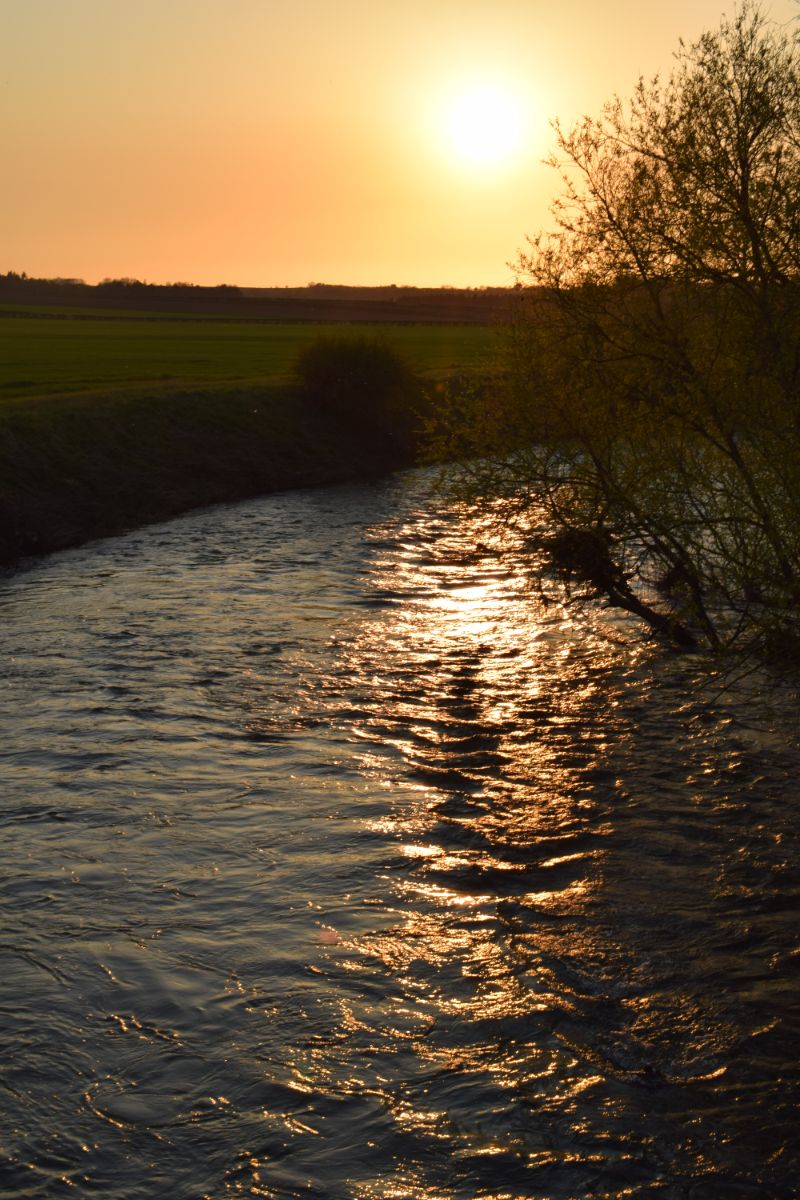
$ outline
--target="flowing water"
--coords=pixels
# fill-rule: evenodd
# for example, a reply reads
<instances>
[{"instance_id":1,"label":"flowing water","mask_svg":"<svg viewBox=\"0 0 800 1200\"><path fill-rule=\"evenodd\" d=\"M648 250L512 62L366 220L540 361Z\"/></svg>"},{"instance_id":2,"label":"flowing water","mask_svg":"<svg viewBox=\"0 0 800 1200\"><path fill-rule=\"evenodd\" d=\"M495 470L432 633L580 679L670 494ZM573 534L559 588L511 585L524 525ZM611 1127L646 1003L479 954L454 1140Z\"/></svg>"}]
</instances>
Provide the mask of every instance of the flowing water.
<instances>
[{"instance_id":1,"label":"flowing water","mask_svg":"<svg viewBox=\"0 0 800 1200\"><path fill-rule=\"evenodd\" d=\"M543 601L512 535L500 541L486 517L429 496L426 477L412 474L378 484L287 494L205 512L45 560L0 579L0 705L3 709L0 1196L118 1200L324 1197L328 1200L582 1200L587 1197L687 1200L780 1200L800 1196L798 967L798 747L795 696L754 676L719 693L697 686L698 664L642 646L625 622Z\"/></svg>"}]
</instances>

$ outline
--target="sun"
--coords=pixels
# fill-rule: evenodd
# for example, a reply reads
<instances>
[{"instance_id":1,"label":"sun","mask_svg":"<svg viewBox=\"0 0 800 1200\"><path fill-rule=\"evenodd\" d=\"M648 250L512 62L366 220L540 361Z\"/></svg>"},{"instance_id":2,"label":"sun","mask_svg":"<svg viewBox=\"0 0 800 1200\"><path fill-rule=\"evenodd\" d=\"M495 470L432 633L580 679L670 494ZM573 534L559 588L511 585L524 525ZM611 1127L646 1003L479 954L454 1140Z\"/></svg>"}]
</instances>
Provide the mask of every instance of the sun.
<instances>
[{"instance_id":1,"label":"sun","mask_svg":"<svg viewBox=\"0 0 800 1200\"><path fill-rule=\"evenodd\" d=\"M451 152L460 162L477 167L497 167L510 161L521 151L524 133L523 108L521 101L510 88L495 83L482 83L461 87L449 96L444 107L444 134Z\"/></svg>"}]
</instances>

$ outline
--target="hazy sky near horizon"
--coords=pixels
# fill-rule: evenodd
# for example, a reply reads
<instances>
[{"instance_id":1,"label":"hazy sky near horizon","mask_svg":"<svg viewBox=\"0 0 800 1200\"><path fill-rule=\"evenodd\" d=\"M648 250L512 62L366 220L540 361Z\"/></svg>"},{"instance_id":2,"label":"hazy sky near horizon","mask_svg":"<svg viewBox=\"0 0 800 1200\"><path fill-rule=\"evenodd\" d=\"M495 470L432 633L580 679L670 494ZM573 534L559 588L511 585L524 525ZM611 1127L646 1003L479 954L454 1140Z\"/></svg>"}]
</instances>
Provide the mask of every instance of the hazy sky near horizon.
<instances>
[{"instance_id":1,"label":"hazy sky near horizon","mask_svg":"<svg viewBox=\"0 0 800 1200\"><path fill-rule=\"evenodd\" d=\"M689 41L720 22L721 0L547 0L0 0L0 152L2 159L0 270L87 279L128 276L159 282L234 283L247 286L300 285L310 282L465 286L513 283L512 261L528 235L546 227L558 177L541 162L552 145L551 119L569 124L585 113L596 113L613 94L628 95L640 74L668 73L680 36ZM799 11L793 0L769 0L763 7L776 21L792 21Z\"/></svg>"}]
</instances>

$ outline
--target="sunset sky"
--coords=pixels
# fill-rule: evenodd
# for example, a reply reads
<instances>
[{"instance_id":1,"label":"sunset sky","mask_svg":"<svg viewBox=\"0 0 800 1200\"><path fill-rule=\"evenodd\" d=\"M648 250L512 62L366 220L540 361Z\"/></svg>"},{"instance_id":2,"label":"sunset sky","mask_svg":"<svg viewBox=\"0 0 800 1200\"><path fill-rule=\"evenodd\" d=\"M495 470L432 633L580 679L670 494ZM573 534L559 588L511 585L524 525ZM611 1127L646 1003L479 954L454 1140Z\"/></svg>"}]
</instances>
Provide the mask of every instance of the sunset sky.
<instances>
[{"instance_id":1,"label":"sunset sky","mask_svg":"<svg viewBox=\"0 0 800 1200\"><path fill-rule=\"evenodd\" d=\"M596 113L612 93L629 94L639 75L668 71L680 36L688 41L720 21L720 0L451 0L0 0L0 152L2 156L0 271L85 278L128 276L159 282L235 283L248 286L301 285L311 281L371 284L480 285L513 283L509 265L527 235L545 226L557 179L541 162L552 143L549 119L571 122L585 112ZM799 11L793 0L774 0L764 8L776 21L791 21Z\"/></svg>"}]
</instances>

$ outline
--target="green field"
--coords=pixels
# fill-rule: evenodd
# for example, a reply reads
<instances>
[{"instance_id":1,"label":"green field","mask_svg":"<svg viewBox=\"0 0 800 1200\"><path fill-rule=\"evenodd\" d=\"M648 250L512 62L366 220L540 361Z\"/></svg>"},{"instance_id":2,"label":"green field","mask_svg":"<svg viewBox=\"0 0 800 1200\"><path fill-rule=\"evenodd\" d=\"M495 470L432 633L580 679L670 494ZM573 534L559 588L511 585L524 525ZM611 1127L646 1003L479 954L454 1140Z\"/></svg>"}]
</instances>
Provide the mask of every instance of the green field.
<instances>
[{"instance_id":1,"label":"green field","mask_svg":"<svg viewBox=\"0 0 800 1200\"><path fill-rule=\"evenodd\" d=\"M100 310L28 308L22 316L5 315L0 306L0 400L61 392L95 391L140 385L200 384L288 379L299 349L321 336L350 337L378 337L402 353L416 371L433 374L477 370L490 366L499 335L493 327L469 325L292 324Z\"/></svg>"}]
</instances>

